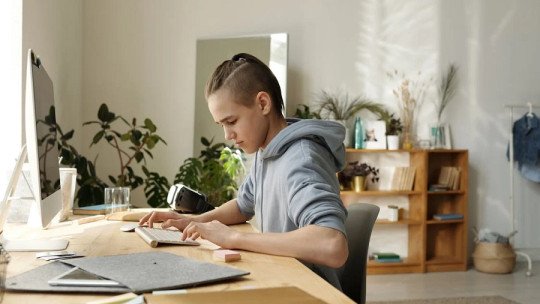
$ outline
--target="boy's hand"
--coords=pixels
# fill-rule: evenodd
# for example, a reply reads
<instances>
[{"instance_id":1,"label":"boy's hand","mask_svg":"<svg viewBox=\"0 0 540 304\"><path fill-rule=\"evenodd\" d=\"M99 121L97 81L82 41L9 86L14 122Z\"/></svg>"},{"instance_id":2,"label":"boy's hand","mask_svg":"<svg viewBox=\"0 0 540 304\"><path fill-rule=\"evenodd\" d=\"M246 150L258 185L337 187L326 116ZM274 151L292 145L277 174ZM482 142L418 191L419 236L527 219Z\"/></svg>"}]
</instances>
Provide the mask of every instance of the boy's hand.
<instances>
[{"instance_id":1,"label":"boy's hand","mask_svg":"<svg viewBox=\"0 0 540 304\"><path fill-rule=\"evenodd\" d=\"M161 226L162 229L166 229L170 227L174 227L181 231L183 231L192 221L193 223L193 218L181 216L181 218L179 219L169 219L163 222Z\"/></svg>"},{"instance_id":2,"label":"boy's hand","mask_svg":"<svg viewBox=\"0 0 540 304\"><path fill-rule=\"evenodd\" d=\"M169 220L179 219L183 217L182 216L174 211L163 212L155 211L154 211L147 214L139 221L139 225L143 225L146 224L151 228L153 227L153 223L159 222L163 222Z\"/></svg>"},{"instance_id":3,"label":"boy's hand","mask_svg":"<svg viewBox=\"0 0 540 304\"><path fill-rule=\"evenodd\" d=\"M190 239L194 240L200 237L209 241L225 249L231 249L235 247L235 242L239 237L240 232L239 232L216 220L204 223L192 221L183 229L183 233L182 240Z\"/></svg>"}]
</instances>

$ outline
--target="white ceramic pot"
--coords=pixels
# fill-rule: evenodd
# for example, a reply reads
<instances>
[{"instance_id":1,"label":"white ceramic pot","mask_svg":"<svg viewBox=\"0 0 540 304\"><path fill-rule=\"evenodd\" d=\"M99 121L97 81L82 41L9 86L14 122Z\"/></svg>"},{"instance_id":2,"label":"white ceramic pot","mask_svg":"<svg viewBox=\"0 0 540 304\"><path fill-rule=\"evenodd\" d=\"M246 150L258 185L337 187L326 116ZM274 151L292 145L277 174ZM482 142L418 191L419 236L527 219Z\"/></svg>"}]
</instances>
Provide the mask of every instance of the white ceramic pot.
<instances>
[{"instance_id":1,"label":"white ceramic pot","mask_svg":"<svg viewBox=\"0 0 540 304\"><path fill-rule=\"evenodd\" d=\"M387 144L388 150L398 150L399 148L399 136L397 135L387 135Z\"/></svg>"}]
</instances>

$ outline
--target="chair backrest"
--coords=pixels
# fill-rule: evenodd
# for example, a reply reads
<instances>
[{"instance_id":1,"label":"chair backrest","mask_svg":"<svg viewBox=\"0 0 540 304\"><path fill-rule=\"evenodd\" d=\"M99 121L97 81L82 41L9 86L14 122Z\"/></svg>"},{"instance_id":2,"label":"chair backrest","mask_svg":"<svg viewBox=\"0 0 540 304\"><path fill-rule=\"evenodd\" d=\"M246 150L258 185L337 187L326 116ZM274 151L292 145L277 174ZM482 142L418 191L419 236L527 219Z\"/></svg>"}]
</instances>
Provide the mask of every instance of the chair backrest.
<instances>
[{"instance_id":1,"label":"chair backrest","mask_svg":"<svg viewBox=\"0 0 540 304\"><path fill-rule=\"evenodd\" d=\"M346 229L348 240L349 256L345 264L340 270L340 281L343 292L351 299L360 304L364 304L366 300L366 276L367 258L369 243L373 227L380 209L379 207L371 204L358 203L352 204L347 208L348 212L348 216L346 222Z\"/></svg>"}]
</instances>

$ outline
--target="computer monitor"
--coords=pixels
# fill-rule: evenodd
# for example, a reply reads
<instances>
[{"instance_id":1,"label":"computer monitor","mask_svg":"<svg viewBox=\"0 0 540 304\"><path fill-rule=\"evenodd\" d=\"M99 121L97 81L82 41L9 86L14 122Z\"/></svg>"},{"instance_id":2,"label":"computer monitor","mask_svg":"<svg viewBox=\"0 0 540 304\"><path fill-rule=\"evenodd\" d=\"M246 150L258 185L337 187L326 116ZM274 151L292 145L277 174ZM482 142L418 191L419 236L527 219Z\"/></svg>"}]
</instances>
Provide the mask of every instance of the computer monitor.
<instances>
[{"instance_id":1,"label":"computer monitor","mask_svg":"<svg viewBox=\"0 0 540 304\"><path fill-rule=\"evenodd\" d=\"M50 126L56 125L53 84L41 61L32 50L28 50L27 63L25 109L25 133L30 181L30 187L35 201L30 212L29 225L46 228L62 209L62 198L60 190L59 151L55 141L56 129Z\"/></svg>"},{"instance_id":2,"label":"computer monitor","mask_svg":"<svg viewBox=\"0 0 540 304\"><path fill-rule=\"evenodd\" d=\"M32 196L32 205L28 221L28 225L46 228L60 214L62 207L62 198L60 187L59 153L56 143L56 118L54 100L53 84L40 59L29 49L27 61L25 109L24 115L26 144L22 147L21 152L13 171L4 199L0 204L0 235L4 248L9 251L38 251L61 250L66 248L69 242L63 239L6 239L3 234L4 226L12 197L15 192L16 185L23 167L22 163L27 159L28 171L30 179L27 180Z\"/></svg>"}]
</instances>

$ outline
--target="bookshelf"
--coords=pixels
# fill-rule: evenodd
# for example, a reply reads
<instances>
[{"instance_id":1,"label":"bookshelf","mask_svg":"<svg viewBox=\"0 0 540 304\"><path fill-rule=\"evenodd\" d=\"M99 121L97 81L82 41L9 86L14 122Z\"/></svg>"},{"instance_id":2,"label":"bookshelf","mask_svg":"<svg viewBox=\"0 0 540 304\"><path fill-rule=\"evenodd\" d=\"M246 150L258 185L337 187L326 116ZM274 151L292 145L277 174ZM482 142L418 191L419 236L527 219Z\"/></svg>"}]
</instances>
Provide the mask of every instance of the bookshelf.
<instances>
[{"instance_id":1,"label":"bookshelf","mask_svg":"<svg viewBox=\"0 0 540 304\"><path fill-rule=\"evenodd\" d=\"M373 261L368 261L368 274L416 273L421 272L454 271L464 271L467 267L467 226L468 216L467 212L468 184L468 150L367 150L347 149L347 161L362 161L378 168L385 165L400 167L407 166L415 168L414 183L411 190L378 190L376 184L368 185L368 191L356 192L349 189L341 191L342 200L347 205L357 203L374 203L380 205L380 200L398 198L406 202L398 221L392 222L382 219L377 220L374 230L395 229L399 230L406 229L406 253L401 262L389 263L381 263ZM452 179L458 178L457 185L450 189L438 189L430 192L430 186L440 181L441 170L446 171L443 167L451 167L460 173ZM464 215L462 219L437 220L432 217L436 214L448 214L453 213Z\"/></svg>"}]
</instances>

